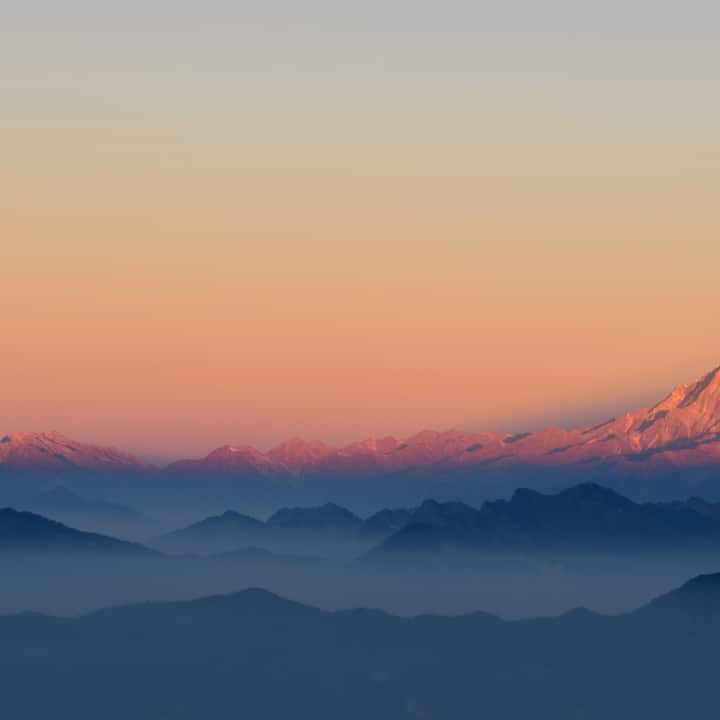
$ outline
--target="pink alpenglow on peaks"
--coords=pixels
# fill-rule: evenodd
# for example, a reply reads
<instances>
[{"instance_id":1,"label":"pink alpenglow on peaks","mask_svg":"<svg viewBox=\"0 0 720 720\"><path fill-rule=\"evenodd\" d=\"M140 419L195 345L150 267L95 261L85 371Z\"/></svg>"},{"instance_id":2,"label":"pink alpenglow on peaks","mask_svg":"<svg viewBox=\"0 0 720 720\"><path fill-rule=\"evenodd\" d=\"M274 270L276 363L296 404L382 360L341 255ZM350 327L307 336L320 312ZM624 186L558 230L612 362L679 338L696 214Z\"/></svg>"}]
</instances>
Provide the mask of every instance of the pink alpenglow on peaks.
<instances>
[{"instance_id":1,"label":"pink alpenglow on peaks","mask_svg":"<svg viewBox=\"0 0 720 720\"><path fill-rule=\"evenodd\" d=\"M425 430L403 440L393 437L367 439L339 448L332 448L320 442L306 442L296 437L264 454L252 449L243 450L234 462L218 465L217 456L222 450L216 450L203 460L183 461L169 466L174 471L197 469L232 471L244 466L243 458L252 456L252 468L262 467L264 473L300 475L308 473L381 473L436 466L440 470L477 465L506 466L523 463L537 465L558 466L583 463L589 466L610 461L630 468L644 464L678 466L720 462L720 367L694 383L677 387L662 401L653 407L626 414L592 426L572 429L550 428L536 432L512 434L500 432L433 431Z\"/></svg>"},{"instance_id":2,"label":"pink alpenglow on peaks","mask_svg":"<svg viewBox=\"0 0 720 720\"><path fill-rule=\"evenodd\" d=\"M76 442L56 431L43 433L25 432L14 433L0 438L0 466L16 469L27 469L64 470L73 469L96 470L148 470L150 466L129 454L111 447L105 447Z\"/></svg>"},{"instance_id":3,"label":"pink alpenglow on peaks","mask_svg":"<svg viewBox=\"0 0 720 720\"><path fill-rule=\"evenodd\" d=\"M511 467L517 465L557 467L578 465L590 468L609 464L629 472L655 467L672 469L720 463L720 367L695 382L676 387L665 399L653 406L590 426L571 429L553 428L524 433L448 431L425 430L404 439L391 436L367 439L336 448L319 441L308 441L295 437L265 452L248 445L228 445L217 448L203 458L176 461L166 468L169 473L288 479L312 475L378 475L417 470L444 473L459 469ZM69 469L147 471L150 466L119 450L76 442L58 433L18 433L0 438L0 467L46 470Z\"/></svg>"}]
</instances>

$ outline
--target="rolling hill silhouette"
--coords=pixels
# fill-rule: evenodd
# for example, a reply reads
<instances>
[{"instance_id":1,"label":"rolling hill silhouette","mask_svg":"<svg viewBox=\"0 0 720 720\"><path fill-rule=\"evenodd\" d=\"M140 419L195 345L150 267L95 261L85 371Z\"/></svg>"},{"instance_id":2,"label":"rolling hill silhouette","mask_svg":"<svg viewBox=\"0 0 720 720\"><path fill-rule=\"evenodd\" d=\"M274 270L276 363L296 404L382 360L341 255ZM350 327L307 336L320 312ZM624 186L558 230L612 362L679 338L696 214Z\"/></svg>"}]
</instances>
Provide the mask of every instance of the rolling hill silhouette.
<instances>
[{"instance_id":1,"label":"rolling hill silhouette","mask_svg":"<svg viewBox=\"0 0 720 720\"><path fill-rule=\"evenodd\" d=\"M350 719L475 718L479 714L501 720L524 720L528 717L593 720L650 718L713 717L717 708L715 660L720 633L720 576L699 578L633 613L611 618L579 609L556 618L508 622L483 613L456 617L426 616L404 619L376 611L362 610L328 613L258 590L179 603L159 603L112 608L81 617L63 619L29 614L0 617L0 703L7 717L34 720L61 713L79 720L94 718L155 720L160 717L197 719L242 714L255 720L288 718Z\"/></svg>"}]
</instances>

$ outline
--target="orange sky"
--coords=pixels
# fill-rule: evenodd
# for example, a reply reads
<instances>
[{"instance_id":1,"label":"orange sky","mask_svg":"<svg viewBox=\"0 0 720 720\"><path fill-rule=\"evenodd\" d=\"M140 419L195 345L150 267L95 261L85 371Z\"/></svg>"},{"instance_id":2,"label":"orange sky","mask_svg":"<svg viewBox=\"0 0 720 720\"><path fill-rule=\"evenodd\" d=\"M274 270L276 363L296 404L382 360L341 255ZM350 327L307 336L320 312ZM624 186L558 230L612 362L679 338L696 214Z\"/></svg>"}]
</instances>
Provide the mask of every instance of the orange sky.
<instances>
[{"instance_id":1,"label":"orange sky","mask_svg":"<svg viewBox=\"0 0 720 720\"><path fill-rule=\"evenodd\" d=\"M18 18L0 78L9 110L0 120L3 143L0 183L1 432L51 429L160 456L196 455L224 442L268 445L295 434L337 442L380 433L408 434L424 427L521 430L552 422L589 421L648 401L719 364L720 170L720 104L712 88L720 62L698 23L675 38L685 51L668 52L667 34L546 35L525 31L475 37L453 29L344 38L300 28L283 33L257 25L244 46L215 26L188 46L189 35L46 31L35 38Z\"/></svg>"}]
</instances>

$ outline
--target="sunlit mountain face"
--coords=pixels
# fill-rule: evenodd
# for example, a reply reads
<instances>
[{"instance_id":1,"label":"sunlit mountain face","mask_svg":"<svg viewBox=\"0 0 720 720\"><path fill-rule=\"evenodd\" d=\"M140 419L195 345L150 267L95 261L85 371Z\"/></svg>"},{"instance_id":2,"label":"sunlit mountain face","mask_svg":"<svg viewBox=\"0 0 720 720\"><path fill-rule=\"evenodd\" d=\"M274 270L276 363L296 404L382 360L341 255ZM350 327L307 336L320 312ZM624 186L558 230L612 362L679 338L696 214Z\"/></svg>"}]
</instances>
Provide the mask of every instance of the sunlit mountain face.
<instances>
[{"instance_id":1,"label":"sunlit mountain face","mask_svg":"<svg viewBox=\"0 0 720 720\"><path fill-rule=\"evenodd\" d=\"M148 465L129 454L114 448L98 446L75 441L57 432L20 432L0 437L0 467L19 469L56 470L76 469L81 470L138 470L148 469Z\"/></svg>"},{"instance_id":2,"label":"sunlit mountain face","mask_svg":"<svg viewBox=\"0 0 720 720\"><path fill-rule=\"evenodd\" d=\"M436 466L442 473L453 467L510 466L521 462L547 466L611 464L630 468L636 464L677 467L699 465L720 461L720 368L716 368L696 382L676 387L667 397L652 407L633 412L591 426L571 429L549 428L539 432L512 434L500 432L424 431L403 440L392 436L356 442L342 448L333 448L318 442L308 442L295 438L265 453L249 447L221 447L203 459L176 462L167 469L173 472L189 472L196 471L247 474L262 476L298 476L315 473L383 473Z\"/></svg>"},{"instance_id":3,"label":"sunlit mountain face","mask_svg":"<svg viewBox=\"0 0 720 720\"><path fill-rule=\"evenodd\" d=\"M512 470L513 466L567 469L591 472L606 470L628 474L708 466L720 463L720 367L695 382L678 386L656 405L585 427L566 429L552 427L541 431L524 433L448 431L425 430L407 438L389 437L365 439L340 448L295 437L264 453L251 446L221 446L203 458L173 462L163 471L171 476L197 475L292 481L314 476L378 476L416 472L444 475L476 469L485 471ZM7 469L68 471L72 470L146 472L154 470L148 464L120 450L77 442L57 432L31 433L10 434L0 439L0 467Z\"/></svg>"}]
</instances>

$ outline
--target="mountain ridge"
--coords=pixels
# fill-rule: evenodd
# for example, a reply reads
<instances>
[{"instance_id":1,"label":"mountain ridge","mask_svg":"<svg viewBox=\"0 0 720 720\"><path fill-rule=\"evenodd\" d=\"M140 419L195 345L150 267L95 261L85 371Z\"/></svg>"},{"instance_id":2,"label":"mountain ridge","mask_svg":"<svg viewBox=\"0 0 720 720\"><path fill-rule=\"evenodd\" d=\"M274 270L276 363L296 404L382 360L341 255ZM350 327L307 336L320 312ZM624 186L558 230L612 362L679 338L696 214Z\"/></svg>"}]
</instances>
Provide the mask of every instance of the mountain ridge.
<instances>
[{"instance_id":1,"label":"mountain ridge","mask_svg":"<svg viewBox=\"0 0 720 720\"><path fill-rule=\"evenodd\" d=\"M535 556L570 557L585 553L620 556L633 554L642 555L661 553L673 556L692 548L695 553L715 553L720 546L720 518L718 506L710 503L699 505L696 500L671 503L637 503L609 488L592 483L583 483L553 494L544 494L528 488L520 488L507 500L488 501L477 509L463 503L426 500L410 517L406 525L372 548L359 562L370 565L425 563L429 561L471 563L497 555L530 557Z\"/></svg>"},{"instance_id":2,"label":"mountain ridge","mask_svg":"<svg viewBox=\"0 0 720 720\"><path fill-rule=\"evenodd\" d=\"M4 467L16 470L77 471L112 471L116 470L131 471L149 470L153 467L130 454L111 446L94 445L76 441L56 431L47 432L20 432L6 435L0 438L0 468Z\"/></svg>"},{"instance_id":3,"label":"mountain ridge","mask_svg":"<svg viewBox=\"0 0 720 720\"><path fill-rule=\"evenodd\" d=\"M442 466L455 468L497 466L529 463L552 468L580 464L597 466L610 462L630 469L639 462L661 467L678 467L720 463L720 365L693 383L678 386L655 405L592 425L569 429L549 427L537 432L515 433L424 430L404 439L388 436L355 442L340 448L295 438L265 453L252 449L252 457L248 459L248 449L228 446L214 451L203 459L170 463L167 472L184 472L189 469L242 475L248 468L267 477L300 477L304 475L356 473L380 474ZM215 460L221 449L229 461L219 467Z\"/></svg>"},{"instance_id":4,"label":"mountain ridge","mask_svg":"<svg viewBox=\"0 0 720 720\"><path fill-rule=\"evenodd\" d=\"M338 447L294 437L265 452L248 445L222 445L201 458L177 460L160 470L116 448L78 443L59 433L17 433L0 438L0 468L23 470L64 470L145 472L154 471L175 476L218 476L289 483L306 477L377 476L401 473L448 472L491 468L495 470L524 466L543 468L612 468L632 474L641 469L671 470L720 464L720 365L693 383L679 385L655 405L595 424L576 428L549 427L539 431L519 433L423 430L404 439L393 436L370 438Z\"/></svg>"}]
</instances>

